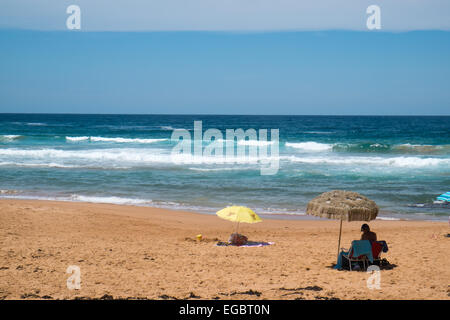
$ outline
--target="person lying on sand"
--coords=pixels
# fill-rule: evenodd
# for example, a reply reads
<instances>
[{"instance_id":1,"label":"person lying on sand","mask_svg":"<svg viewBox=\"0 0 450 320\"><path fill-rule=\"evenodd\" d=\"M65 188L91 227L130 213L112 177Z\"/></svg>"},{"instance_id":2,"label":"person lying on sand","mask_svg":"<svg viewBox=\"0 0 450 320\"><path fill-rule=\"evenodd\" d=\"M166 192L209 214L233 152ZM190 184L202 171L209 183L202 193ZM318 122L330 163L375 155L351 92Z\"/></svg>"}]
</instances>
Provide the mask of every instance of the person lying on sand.
<instances>
[{"instance_id":1,"label":"person lying on sand","mask_svg":"<svg viewBox=\"0 0 450 320\"><path fill-rule=\"evenodd\" d=\"M377 236L375 232L370 231L370 228L368 224L363 224L361 227L361 232L363 232L361 236L361 240L377 241Z\"/></svg>"},{"instance_id":2,"label":"person lying on sand","mask_svg":"<svg viewBox=\"0 0 450 320\"><path fill-rule=\"evenodd\" d=\"M245 236L237 233L234 233L230 235L229 242L230 244L238 246L247 244L248 240L249 239Z\"/></svg>"}]
</instances>

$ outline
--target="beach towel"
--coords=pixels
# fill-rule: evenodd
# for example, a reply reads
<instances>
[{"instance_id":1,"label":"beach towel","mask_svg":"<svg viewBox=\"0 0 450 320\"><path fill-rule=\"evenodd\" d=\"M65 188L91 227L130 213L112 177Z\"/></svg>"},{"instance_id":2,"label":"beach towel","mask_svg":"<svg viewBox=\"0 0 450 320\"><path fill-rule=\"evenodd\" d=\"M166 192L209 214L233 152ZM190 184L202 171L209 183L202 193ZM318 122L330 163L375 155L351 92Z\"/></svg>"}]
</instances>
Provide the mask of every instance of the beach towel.
<instances>
[{"instance_id":1,"label":"beach towel","mask_svg":"<svg viewBox=\"0 0 450 320\"><path fill-rule=\"evenodd\" d=\"M368 240L354 240L351 245L351 249L352 251L351 256L356 258L362 255L366 255L370 262L373 262L372 247L371 242ZM341 269L342 267L342 257L344 256L348 256L351 252L342 250L339 255L337 263L334 267L334 269Z\"/></svg>"},{"instance_id":2,"label":"beach towel","mask_svg":"<svg viewBox=\"0 0 450 320\"><path fill-rule=\"evenodd\" d=\"M383 248L383 246L380 242L376 241L371 241L372 249L372 254L375 259L377 259L379 256Z\"/></svg>"},{"instance_id":3,"label":"beach towel","mask_svg":"<svg viewBox=\"0 0 450 320\"><path fill-rule=\"evenodd\" d=\"M219 242L215 245L218 246L226 246L245 247L261 247L275 244L275 242L261 242L249 241L244 245L238 245L240 246L235 245L225 242Z\"/></svg>"},{"instance_id":4,"label":"beach towel","mask_svg":"<svg viewBox=\"0 0 450 320\"><path fill-rule=\"evenodd\" d=\"M341 250L341 252L339 254L337 264L332 268L337 269L342 269L342 257L344 256L348 256L348 251Z\"/></svg>"},{"instance_id":5,"label":"beach towel","mask_svg":"<svg viewBox=\"0 0 450 320\"><path fill-rule=\"evenodd\" d=\"M352 257L358 257L362 255L366 255L370 262L373 262L372 247L372 246L369 240L355 240L353 241L352 242L351 247L353 250Z\"/></svg>"},{"instance_id":6,"label":"beach towel","mask_svg":"<svg viewBox=\"0 0 450 320\"><path fill-rule=\"evenodd\" d=\"M378 258L381 252L385 252L384 253L388 252L388 246L386 242L387 241L371 241L372 247L372 253L374 258Z\"/></svg>"}]
</instances>

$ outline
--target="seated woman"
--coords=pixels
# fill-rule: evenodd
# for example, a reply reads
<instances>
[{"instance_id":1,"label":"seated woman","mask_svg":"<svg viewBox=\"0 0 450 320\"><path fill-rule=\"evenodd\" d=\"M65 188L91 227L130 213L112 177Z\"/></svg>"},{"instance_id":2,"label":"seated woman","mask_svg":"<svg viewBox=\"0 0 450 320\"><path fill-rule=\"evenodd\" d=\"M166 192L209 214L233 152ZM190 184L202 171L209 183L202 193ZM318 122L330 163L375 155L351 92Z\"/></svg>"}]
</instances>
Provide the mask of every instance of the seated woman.
<instances>
[{"instance_id":1,"label":"seated woman","mask_svg":"<svg viewBox=\"0 0 450 320\"><path fill-rule=\"evenodd\" d=\"M347 251L341 251L338 257L338 261L334 268L339 269L343 268L343 262L349 262L348 256L351 255L353 260L357 260L358 257L364 255L368 256L370 262L373 262L374 252L372 243L377 241L377 237L376 233L372 232L367 224L362 224L361 229L362 234L360 240L369 240L365 242L358 241L356 240L352 242L351 250ZM357 261L353 261L353 266L349 266L351 270L359 270L360 267ZM375 258L378 257L379 253L384 245L379 244L379 249L375 255ZM344 257L348 259L343 260ZM387 246L385 243L386 247L387 252Z\"/></svg>"},{"instance_id":2,"label":"seated woman","mask_svg":"<svg viewBox=\"0 0 450 320\"><path fill-rule=\"evenodd\" d=\"M363 224L361 227L361 232L363 232L360 240L378 241L377 240L377 236L375 232L370 231L370 228L368 224Z\"/></svg>"}]
</instances>

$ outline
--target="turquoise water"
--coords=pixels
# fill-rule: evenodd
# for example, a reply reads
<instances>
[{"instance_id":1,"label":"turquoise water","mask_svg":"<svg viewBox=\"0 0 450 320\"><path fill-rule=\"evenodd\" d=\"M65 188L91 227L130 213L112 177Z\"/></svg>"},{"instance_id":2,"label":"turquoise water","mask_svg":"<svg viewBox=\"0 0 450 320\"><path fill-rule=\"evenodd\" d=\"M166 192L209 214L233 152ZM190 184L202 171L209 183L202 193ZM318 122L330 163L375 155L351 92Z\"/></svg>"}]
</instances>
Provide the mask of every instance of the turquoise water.
<instances>
[{"instance_id":1,"label":"turquoise water","mask_svg":"<svg viewBox=\"0 0 450 320\"><path fill-rule=\"evenodd\" d=\"M198 211L210 213L231 204L247 205L262 214L283 214L294 217L303 215L308 201L319 194L332 189L343 189L357 191L376 201L381 208L380 217L435 220L448 220L450 210L445 208L410 207L415 204L431 204L437 195L450 190L450 117L375 117L341 116L242 116L148 115L57 115L35 114L0 114L0 198L30 198L146 205ZM202 120L204 130L216 128L225 135L226 129L279 129L279 171L274 175L261 175L261 163L200 163L188 160L183 163L174 163L170 153L178 142L170 138L174 129L186 129L193 134L194 122ZM262 144L254 141L242 144L257 146Z\"/></svg>"}]
</instances>

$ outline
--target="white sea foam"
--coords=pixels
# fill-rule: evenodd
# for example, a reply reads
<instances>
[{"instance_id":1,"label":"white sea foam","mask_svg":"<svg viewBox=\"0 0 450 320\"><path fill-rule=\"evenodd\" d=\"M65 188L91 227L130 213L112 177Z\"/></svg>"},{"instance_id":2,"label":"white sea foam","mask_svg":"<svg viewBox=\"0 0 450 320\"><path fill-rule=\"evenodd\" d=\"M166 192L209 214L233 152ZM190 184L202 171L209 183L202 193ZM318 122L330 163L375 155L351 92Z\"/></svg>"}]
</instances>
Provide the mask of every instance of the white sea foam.
<instances>
[{"instance_id":1,"label":"white sea foam","mask_svg":"<svg viewBox=\"0 0 450 320\"><path fill-rule=\"evenodd\" d=\"M116 138L98 137L90 137L90 140L96 142L100 141L101 142L106 142L125 143L152 143L164 141L166 141L169 139L150 139L130 138L119 138L121 137Z\"/></svg>"},{"instance_id":2,"label":"white sea foam","mask_svg":"<svg viewBox=\"0 0 450 320\"><path fill-rule=\"evenodd\" d=\"M311 151L315 152L328 151L332 149L333 145L331 144L327 144L314 142L310 141L311 142L299 142L295 143L287 142L286 141L285 146L293 148L302 150L303 151Z\"/></svg>"},{"instance_id":3,"label":"white sea foam","mask_svg":"<svg viewBox=\"0 0 450 320\"><path fill-rule=\"evenodd\" d=\"M85 166L75 165L67 165L59 163L49 162L51 163L29 163L9 162L0 162L0 166L8 166L27 167L38 167L57 168L81 168Z\"/></svg>"},{"instance_id":4,"label":"white sea foam","mask_svg":"<svg viewBox=\"0 0 450 320\"><path fill-rule=\"evenodd\" d=\"M20 135L0 135L0 141L5 141L7 142L15 140L24 137Z\"/></svg>"},{"instance_id":5,"label":"white sea foam","mask_svg":"<svg viewBox=\"0 0 450 320\"><path fill-rule=\"evenodd\" d=\"M108 137L94 137L96 136L91 137L85 136L73 137L67 136L66 139L70 141L86 141L88 140L92 142L104 142L125 143L154 143L163 141L167 141L169 139L148 139L134 138L130 138L114 137L116 138Z\"/></svg>"},{"instance_id":6,"label":"white sea foam","mask_svg":"<svg viewBox=\"0 0 450 320\"><path fill-rule=\"evenodd\" d=\"M408 148L426 147L433 147L433 145L426 145L414 144L407 143L403 144L400 144L396 145L396 147L401 148L401 147ZM441 147L438 145L436 146L434 147Z\"/></svg>"},{"instance_id":7,"label":"white sea foam","mask_svg":"<svg viewBox=\"0 0 450 320\"><path fill-rule=\"evenodd\" d=\"M160 129L165 130L171 131L176 129L175 128L171 126L160 126Z\"/></svg>"},{"instance_id":8,"label":"white sea foam","mask_svg":"<svg viewBox=\"0 0 450 320\"><path fill-rule=\"evenodd\" d=\"M113 196L107 197L103 197L99 196L97 197L93 196L73 195L72 194L71 199L72 201L76 201L96 203L105 203L125 205L147 205L152 203L152 200L137 199L131 198L125 198Z\"/></svg>"},{"instance_id":9,"label":"white sea foam","mask_svg":"<svg viewBox=\"0 0 450 320\"><path fill-rule=\"evenodd\" d=\"M379 220L392 221L396 221L400 220L399 218L389 217L378 217L375 219Z\"/></svg>"},{"instance_id":10,"label":"white sea foam","mask_svg":"<svg viewBox=\"0 0 450 320\"><path fill-rule=\"evenodd\" d=\"M100 164L98 165L86 163L87 164L67 164L51 162L47 163L46 162L40 163L33 163L21 162L15 161L17 162L0 162L0 167L27 167L34 168L32 167L39 168L55 168L78 169L107 169L105 168L111 169L115 169L119 170L130 169L130 166L121 166L116 164L104 165Z\"/></svg>"},{"instance_id":11,"label":"white sea foam","mask_svg":"<svg viewBox=\"0 0 450 320\"><path fill-rule=\"evenodd\" d=\"M266 146L271 145L275 142L273 141L269 141L251 140L239 140L237 144L239 145L250 146Z\"/></svg>"},{"instance_id":12,"label":"white sea foam","mask_svg":"<svg viewBox=\"0 0 450 320\"><path fill-rule=\"evenodd\" d=\"M1 160L5 163L27 164L31 165L62 166L74 166L113 167L146 166L152 164L223 164L230 163L255 164L262 161L280 160L284 162L312 164L347 165L357 168L370 166L387 167L420 168L450 166L450 159L446 158L429 157L425 158L400 156L396 157L364 157L350 156L344 157L328 155L318 156L301 156L287 155L279 157L254 157L247 155L237 157L213 156L196 157L190 154L183 154L171 155L169 149L153 148L123 148L101 149L75 150L45 149L32 149L4 148L0 151Z\"/></svg>"},{"instance_id":13,"label":"white sea foam","mask_svg":"<svg viewBox=\"0 0 450 320\"><path fill-rule=\"evenodd\" d=\"M7 195L16 194L19 192L16 190L9 190L3 189L5 190L0 190L0 195Z\"/></svg>"},{"instance_id":14,"label":"white sea foam","mask_svg":"<svg viewBox=\"0 0 450 320\"><path fill-rule=\"evenodd\" d=\"M170 126L159 126L158 128L162 130L168 131L181 130L193 131L193 128L177 128Z\"/></svg>"},{"instance_id":15,"label":"white sea foam","mask_svg":"<svg viewBox=\"0 0 450 320\"><path fill-rule=\"evenodd\" d=\"M260 214L264 214L278 216L276 215L283 216L287 215L290 216L305 216L307 212L303 211L295 211L283 208L255 208L255 211L259 213Z\"/></svg>"},{"instance_id":16,"label":"white sea foam","mask_svg":"<svg viewBox=\"0 0 450 320\"><path fill-rule=\"evenodd\" d=\"M250 170L250 168L246 167L229 167L211 168L200 168L190 167L189 170L198 171L210 172L217 171L235 171L240 170L238 171L245 170ZM255 169L254 167L253 169Z\"/></svg>"},{"instance_id":17,"label":"white sea foam","mask_svg":"<svg viewBox=\"0 0 450 320\"><path fill-rule=\"evenodd\" d=\"M73 141L82 141L89 140L89 137L87 136L82 136L74 137L66 136L66 140Z\"/></svg>"},{"instance_id":18,"label":"white sea foam","mask_svg":"<svg viewBox=\"0 0 450 320\"><path fill-rule=\"evenodd\" d=\"M190 154L179 154L171 155L170 150L154 148L153 149L135 148L98 149L80 150L37 149L21 149L12 148L8 149L0 149L0 155L5 162L15 162L18 164L39 163L39 165L58 162L62 162L66 165L100 166L105 168L123 166L146 166L152 164L200 164L237 163L258 163L258 161L277 159L277 158L264 157L238 156L234 157L218 156L209 156L197 157Z\"/></svg>"},{"instance_id":19,"label":"white sea foam","mask_svg":"<svg viewBox=\"0 0 450 320\"><path fill-rule=\"evenodd\" d=\"M92 196L76 195L76 194L69 196L49 196L35 195L19 194L18 195L19 191L11 190L0 190L5 192L0 192L0 198L11 199L21 199L44 200L57 201L80 202L98 203L113 204L123 205L146 206L154 206L154 205L151 199L143 199L127 198L112 196Z\"/></svg>"},{"instance_id":20,"label":"white sea foam","mask_svg":"<svg viewBox=\"0 0 450 320\"><path fill-rule=\"evenodd\" d=\"M237 145L246 146L268 146L274 144L274 141L253 140L238 140L237 143ZM226 143L230 142L234 143L237 141L234 139L218 139L214 142L221 143Z\"/></svg>"},{"instance_id":21,"label":"white sea foam","mask_svg":"<svg viewBox=\"0 0 450 320\"><path fill-rule=\"evenodd\" d=\"M450 159L436 158L402 157L386 157L388 158L380 157L306 157L286 156L281 158L293 162L315 164L349 165L383 166L401 167L412 168L417 168L433 166L450 166Z\"/></svg>"}]
</instances>

